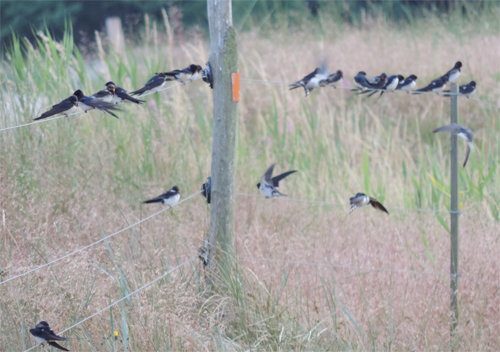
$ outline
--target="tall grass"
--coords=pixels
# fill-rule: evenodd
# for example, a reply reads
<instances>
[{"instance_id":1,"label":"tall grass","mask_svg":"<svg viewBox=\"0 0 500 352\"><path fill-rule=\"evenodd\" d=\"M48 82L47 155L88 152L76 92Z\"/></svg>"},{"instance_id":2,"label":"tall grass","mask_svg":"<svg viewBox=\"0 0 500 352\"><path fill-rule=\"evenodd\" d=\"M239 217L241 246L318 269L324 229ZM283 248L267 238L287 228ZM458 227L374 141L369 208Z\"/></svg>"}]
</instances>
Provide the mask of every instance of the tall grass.
<instances>
[{"instance_id":1,"label":"tall grass","mask_svg":"<svg viewBox=\"0 0 500 352\"><path fill-rule=\"evenodd\" d=\"M245 350L254 349L295 350L357 349L498 349L498 284L499 218L498 166L500 117L497 109L460 98L460 122L475 131L475 150L467 167L460 170L461 238L461 272L477 281L461 279L461 320L455 341L449 342L448 321L449 278L445 275L427 275L248 260L236 261L233 273L207 296L202 267L193 262L148 290L75 329L72 347L79 350ZM390 209L391 217L362 208L345 219L345 208L237 197L237 252L244 256L339 264L360 268L387 268L421 272L448 272L449 258L446 213L421 213L399 208L446 209L449 203L449 136L432 134L433 129L449 122L449 100L443 97L385 94L380 100L360 98L345 90L321 89L304 98L300 91L288 92L286 85L243 82L238 141L237 192L256 193L255 185L269 164L278 161L277 170L299 169L280 186L292 198L345 202L359 190L376 197ZM198 190L210 172L212 124L211 90L199 81L147 97L145 106L125 106L119 120L94 112L0 133L1 212L0 269L6 278L51 260L124 227L156 210L139 203L178 184L184 197ZM382 17L367 17L361 26L340 26L325 16L320 23L272 32L267 27L239 34L241 77L288 82L301 78L326 58L332 71L341 68L348 78L365 69L369 75L385 73L417 74L421 86L450 68L457 59L465 64L459 82L478 81L478 98L499 104L498 53L491 49L500 37L491 13L476 21L455 22L432 16L394 31ZM173 209L112 240L58 264L1 286L2 335L0 343L12 352L33 344L28 329L44 318L57 332L138 288L196 252L207 232L208 212L201 197ZM39 32L36 47L16 36L0 72L2 128L26 122L80 87L87 95L101 89L108 80L132 91L161 69L181 68L192 62L202 64L208 56L208 43L198 38L176 46L167 36L164 24L151 24L139 46L129 48L123 57L102 45L96 59L83 58L72 40L71 27L62 42L55 42L47 32ZM460 144L459 158L466 149Z\"/></svg>"}]
</instances>

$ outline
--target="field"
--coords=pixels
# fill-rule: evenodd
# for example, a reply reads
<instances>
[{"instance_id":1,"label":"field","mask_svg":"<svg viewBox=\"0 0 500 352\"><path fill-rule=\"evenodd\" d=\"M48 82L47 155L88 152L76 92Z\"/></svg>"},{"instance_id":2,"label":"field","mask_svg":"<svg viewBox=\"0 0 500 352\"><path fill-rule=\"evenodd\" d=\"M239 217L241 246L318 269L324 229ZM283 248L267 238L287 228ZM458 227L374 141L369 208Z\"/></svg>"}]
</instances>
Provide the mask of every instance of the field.
<instances>
[{"instance_id":1,"label":"field","mask_svg":"<svg viewBox=\"0 0 500 352\"><path fill-rule=\"evenodd\" d=\"M449 136L432 134L432 130L449 122L449 98L427 95L385 94L381 99L360 97L347 90L319 89L305 99L301 90L288 91L286 84L243 81L240 106L236 192L258 196L255 185L270 164L277 161L276 172L299 169L281 184L280 190L289 196L288 202L241 195L236 198L236 248L238 257L231 277L211 295L204 283L204 271L196 258L140 293L132 296L64 334L75 339L64 345L79 351L111 351L368 350L500 350L500 268L499 113L500 91L498 10L473 20L432 15L410 26L392 24L382 17L366 19L362 26L346 26L323 17L319 25L304 23L301 28L282 29L258 28L238 34L241 77L290 83L304 76L326 59L331 71L342 69L351 82L357 72L418 75L418 88L450 69L457 60L464 62L460 84L475 80L479 86L475 97L489 104L461 97L459 122L473 130L475 149L466 168L460 169L460 323L452 341L449 332L449 196ZM114 233L162 209L140 203L178 184L183 198L197 192L210 173L212 137L212 92L201 80L147 97L145 107L126 105L118 120L94 111L0 133L0 274L3 281L56 259ZM176 207L59 262L0 285L0 345L7 351L25 350L35 344L28 330L43 319L58 333L130 293L193 256L207 235L209 209L200 194ZM163 23L151 23L143 34L142 46L129 47L123 58L98 40L95 58L84 58L73 42L70 28L61 43L40 32L37 50L19 37L1 65L1 128L25 123L78 88L91 95L110 80L132 92L158 71L206 63L210 43L195 31L189 41L178 43ZM359 209L346 218L349 197L361 191L379 199L389 210L389 216L370 208ZM459 139L459 162L463 160L466 145Z\"/></svg>"}]
</instances>

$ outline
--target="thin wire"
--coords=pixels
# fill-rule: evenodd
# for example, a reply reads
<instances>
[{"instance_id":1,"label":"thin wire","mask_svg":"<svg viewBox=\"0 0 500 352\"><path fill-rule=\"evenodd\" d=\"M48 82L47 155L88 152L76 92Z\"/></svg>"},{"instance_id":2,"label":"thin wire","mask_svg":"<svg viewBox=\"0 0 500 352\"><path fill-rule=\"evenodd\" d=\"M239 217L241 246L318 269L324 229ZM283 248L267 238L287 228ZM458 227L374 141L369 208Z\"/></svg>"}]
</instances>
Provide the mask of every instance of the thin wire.
<instances>
[{"instance_id":1,"label":"thin wire","mask_svg":"<svg viewBox=\"0 0 500 352\"><path fill-rule=\"evenodd\" d=\"M493 103L484 101L476 98L469 98L472 100L479 102L483 104L489 105L496 108L500 109L500 106L497 105Z\"/></svg>"},{"instance_id":2,"label":"thin wire","mask_svg":"<svg viewBox=\"0 0 500 352\"><path fill-rule=\"evenodd\" d=\"M201 190L180 201L174 205L168 208L162 209L162 210L151 215L133 224L114 233L88 245L52 261L21 274L15 276L4 281L0 282L0 285L4 284L17 278L21 277L38 270L48 266L82 251L91 247L107 239L123 232L131 228L136 226L141 223L150 219L188 200L203 191Z\"/></svg>"},{"instance_id":3,"label":"thin wire","mask_svg":"<svg viewBox=\"0 0 500 352\"><path fill-rule=\"evenodd\" d=\"M166 272L147 284L132 292L111 304L91 315L71 326L58 333L61 334L69 330L70 330L86 321L103 312L115 305L135 294L141 291L150 286L161 279L190 262L198 256L194 256ZM29 351L37 347L37 345L23 351L25 352Z\"/></svg>"},{"instance_id":4,"label":"thin wire","mask_svg":"<svg viewBox=\"0 0 500 352\"><path fill-rule=\"evenodd\" d=\"M66 115L62 115L54 117L36 121L30 123L14 126L1 129L0 128L0 132L4 131L18 128L36 124L53 120L59 119L63 117L66 117L83 113L85 111L81 111L73 113Z\"/></svg>"},{"instance_id":5,"label":"thin wire","mask_svg":"<svg viewBox=\"0 0 500 352\"><path fill-rule=\"evenodd\" d=\"M150 92L140 95L137 96L138 98L146 96L160 92L166 90L186 84L180 83L175 85L174 85L163 88L158 90L154 92Z\"/></svg>"}]
</instances>

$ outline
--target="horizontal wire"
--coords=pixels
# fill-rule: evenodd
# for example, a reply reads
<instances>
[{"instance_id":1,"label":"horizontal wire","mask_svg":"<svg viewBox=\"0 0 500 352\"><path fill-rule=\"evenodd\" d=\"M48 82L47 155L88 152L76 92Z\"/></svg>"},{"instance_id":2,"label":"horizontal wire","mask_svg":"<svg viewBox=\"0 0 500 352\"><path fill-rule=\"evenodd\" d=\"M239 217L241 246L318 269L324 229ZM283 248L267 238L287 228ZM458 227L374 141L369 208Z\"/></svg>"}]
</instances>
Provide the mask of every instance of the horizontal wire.
<instances>
[{"instance_id":1,"label":"horizontal wire","mask_svg":"<svg viewBox=\"0 0 500 352\"><path fill-rule=\"evenodd\" d=\"M183 199L174 205L164 209L149 216L143 219L116 232L86 246L76 250L70 253L52 261L21 274L15 276L4 281L0 282L0 285L4 284L17 278L21 277L38 270L44 268L57 262L61 260L69 257L73 255L91 247L107 239L123 232L138 225L139 224L152 218L188 200L203 191L201 190Z\"/></svg>"},{"instance_id":2,"label":"horizontal wire","mask_svg":"<svg viewBox=\"0 0 500 352\"><path fill-rule=\"evenodd\" d=\"M174 85L163 88L158 90L154 92L150 92L140 95L137 96L138 98L146 96L160 92L166 90L176 87L181 86L186 84L180 83L175 85Z\"/></svg>"},{"instance_id":3,"label":"horizontal wire","mask_svg":"<svg viewBox=\"0 0 500 352\"><path fill-rule=\"evenodd\" d=\"M192 257L161 275L156 278L155 279L139 288L125 296L102 309L89 316L75 324L69 327L58 333L58 335L70 330L86 321L103 312L115 305L135 294L147 288L153 284L171 273L176 270L187 264L198 256L192 256ZM39 345L36 345L24 351L25 352L29 351L37 347Z\"/></svg>"}]
</instances>

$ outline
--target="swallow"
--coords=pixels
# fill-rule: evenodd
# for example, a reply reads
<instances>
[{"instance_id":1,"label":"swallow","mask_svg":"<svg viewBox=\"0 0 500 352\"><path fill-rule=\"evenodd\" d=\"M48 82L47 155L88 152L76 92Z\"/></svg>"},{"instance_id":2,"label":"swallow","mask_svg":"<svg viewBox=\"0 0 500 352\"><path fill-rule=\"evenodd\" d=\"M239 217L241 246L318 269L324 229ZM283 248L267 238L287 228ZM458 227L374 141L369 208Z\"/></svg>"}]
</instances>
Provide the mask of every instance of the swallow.
<instances>
[{"instance_id":1,"label":"swallow","mask_svg":"<svg viewBox=\"0 0 500 352\"><path fill-rule=\"evenodd\" d=\"M106 89L102 90L92 95L92 98L100 100L108 103L112 101L115 93L115 87L113 84L111 87L111 85Z\"/></svg>"},{"instance_id":2,"label":"swallow","mask_svg":"<svg viewBox=\"0 0 500 352\"><path fill-rule=\"evenodd\" d=\"M202 263L205 267L208 266L208 259L209 243L209 239L205 239L204 241L204 245L198 248L198 257L201 261Z\"/></svg>"},{"instance_id":3,"label":"swallow","mask_svg":"<svg viewBox=\"0 0 500 352\"><path fill-rule=\"evenodd\" d=\"M55 334L50 328L48 323L42 320L37 326L29 331L34 337L38 345L48 343L49 345L64 351L70 351L56 343L56 341L64 341L68 338L61 337Z\"/></svg>"},{"instance_id":4,"label":"swallow","mask_svg":"<svg viewBox=\"0 0 500 352\"><path fill-rule=\"evenodd\" d=\"M354 78L354 80L359 89L363 90L370 89L372 88L366 77L366 73L364 71L360 71ZM358 89L353 89L356 90Z\"/></svg>"},{"instance_id":5,"label":"swallow","mask_svg":"<svg viewBox=\"0 0 500 352\"><path fill-rule=\"evenodd\" d=\"M476 89L476 83L475 81L471 81L470 83L463 85L459 87L459 92L461 96L465 96L468 98L473 94L475 93ZM451 91L447 90L442 92L446 93L448 93ZM451 96L448 94L444 94L444 96Z\"/></svg>"},{"instance_id":6,"label":"swallow","mask_svg":"<svg viewBox=\"0 0 500 352\"><path fill-rule=\"evenodd\" d=\"M465 167L469 157L471 149L473 151L473 134L471 130L461 125L456 123L452 123L452 124L440 127L434 130L433 133L442 132L449 132L458 136L465 140L467 144L467 148L465 160L462 167Z\"/></svg>"},{"instance_id":7,"label":"swallow","mask_svg":"<svg viewBox=\"0 0 500 352\"><path fill-rule=\"evenodd\" d=\"M317 67L313 72L304 77L300 80L290 85L289 86L291 90L301 87L303 87L305 91L305 96L307 97L311 91L315 88L319 87L319 82L327 78L326 69L324 68Z\"/></svg>"},{"instance_id":8,"label":"swallow","mask_svg":"<svg viewBox=\"0 0 500 352\"><path fill-rule=\"evenodd\" d=\"M392 75L387 78L387 79L383 88L384 90L380 92L379 98L383 95L385 91L392 92L396 90L399 84L400 80L404 80L404 77L401 75ZM368 96L371 96L376 93L376 91L372 93Z\"/></svg>"},{"instance_id":9,"label":"swallow","mask_svg":"<svg viewBox=\"0 0 500 352\"><path fill-rule=\"evenodd\" d=\"M122 111L116 107L115 104L98 99L93 97L89 97L85 96L81 90L78 90L73 93L78 99L79 103L79 107L84 110L85 113L90 110L97 109L101 111L105 112L117 118L120 118L110 110L117 111Z\"/></svg>"},{"instance_id":10,"label":"swallow","mask_svg":"<svg viewBox=\"0 0 500 352\"><path fill-rule=\"evenodd\" d=\"M350 198L350 203L351 207L348 213L348 215L357 208L370 204L371 205L375 208L388 214L390 213L387 210L379 201L374 198L366 196L364 193L357 193L355 196Z\"/></svg>"},{"instance_id":11,"label":"swallow","mask_svg":"<svg viewBox=\"0 0 500 352\"><path fill-rule=\"evenodd\" d=\"M387 75L384 73L383 73L379 76L372 77L368 79L368 85L369 83L371 89L383 89L387 81ZM369 91L365 91L360 93L358 94L364 94L369 93ZM372 93L375 94L375 93L376 92Z\"/></svg>"},{"instance_id":12,"label":"swallow","mask_svg":"<svg viewBox=\"0 0 500 352\"><path fill-rule=\"evenodd\" d=\"M117 104L124 102L130 102L138 104L141 104L145 102L145 101L137 99L129 95L128 94L126 90L122 88L117 86L112 82L110 81L105 84L108 90L113 89L110 87L114 87L114 94L112 98L111 102Z\"/></svg>"},{"instance_id":13,"label":"swallow","mask_svg":"<svg viewBox=\"0 0 500 352\"><path fill-rule=\"evenodd\" d=\"M199 78L203 70L201 66L192 64L186 68L179 70L175 70L164 73L166 81L178 81L183 84L191 82Z\"/></svg>"},{"instance_id":14,"label":"swallow","mask_svg":"<svg viewBox=\"0 0 500 352\"><path fill-rule=\"evenodd\" d=\"M441 77L441 79L445 80L445 82L452 82L454 81L460 76L462 64L459 60L458 62L455 63L454 67Z\"/></svg>"},{"instance_id":15,"label":"swallow","mask_svg":"<svg viewBox=\"0 0 500 352\"><path fill-rule=\"evenodd\" d=\"M143 202L143 204L160 203L167 205L171 207L178 203L180 199L180 195L179 188L178 186L174 186L170 190L159 196Z\"/></svg>"},{"instance_id":16,"label":"swallow","mask_svg":"<svg viewBox=\"0 0 500 352\"><path fill-rule=\"evenodd\" d=\"M319 84L320 87L332 86L336 88L342 84L343 78L343 72L342 70L338 70L333 74L329 75L326 79L320 81Z\"/></svg>"},{"instance_id":17,"label":"swallow","mask_svg":"<svg viewBox=\"0 0 500 352\"><path fill-rule=\"evenodd\" d=\"M257 188L260 190L261 194L268 198L272 197L287 196L279 192L276 188L279 187L279 181L280 181L291 174L296 172L298 170L292 170L271 178L273 171L274 167L276 163L275 163L270 166L262 177L260 182L257 184Z\"/></svg>"},{"instance_id":18,"label":"swallow","mask_svg":"<svg viewBox=\"0 0 500 352\"><path fill-rule=\"evenodd\" d=\"M166 77L165 73L157 73L148 81L144 87L130 93L132 95L141 95L148 91L152 93L154 93L158 91L163 87L166 82Z\"/></svg>"},{"instance_id":19,"label":"swallow","mask_svg":"<svg viewBox=\"0 0 500 352\"><path fill-rule=\"evenodd\" d=\"M73 95L68 98L64 99L64 100L57 104L53 105L51 109L45 112L38 117L33 120L38 120L43 119L59 114L65 115L67 118L69 114L75 111L78 106L78 98Z\"/></svg>"},{"instance_id":20,"label":"swallow","mask_svg":"<svg viewBox=\"0 0 500 352\"><path fill-rule=\"evenodd\" d=\"M409 93L412 89L413 90L416 85L416 81L418 77L415 75L413 74L411 75L405 79L401 80L401 78L397 88L395 89L405 91Z\"/></svg>"},{"instance_id":21,"label":"swallow","mask_svg":"<svg viewBox=\"0 0 500 352\"><path fill-rule=\"evenodd\" d=\"M419 94L416 92L432 92L436 94L438 94L443 91L446 85L447 79L448 78L442 78L446 76L442 77L432 81L429 85L423 88L417 90L412 94Z\"/></svg>"}]
</instances>

